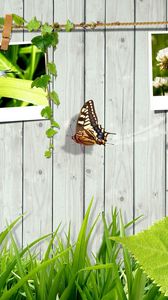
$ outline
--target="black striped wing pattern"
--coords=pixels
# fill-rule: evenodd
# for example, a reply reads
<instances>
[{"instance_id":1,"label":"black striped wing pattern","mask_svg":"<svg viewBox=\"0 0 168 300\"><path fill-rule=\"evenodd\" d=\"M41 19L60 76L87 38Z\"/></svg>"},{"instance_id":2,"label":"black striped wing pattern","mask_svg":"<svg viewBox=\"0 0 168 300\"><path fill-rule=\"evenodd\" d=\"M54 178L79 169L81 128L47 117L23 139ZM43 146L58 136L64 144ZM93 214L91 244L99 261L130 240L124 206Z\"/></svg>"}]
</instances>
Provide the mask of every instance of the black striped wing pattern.
<instances>
[{"instance_id":1,"label":"black striped wing pattern","mask_svg":"<svg viewBox=\"0 0 168 300\"><path fill-rule=\"evenodd\" d=\"M105 145L107 138L108 133L104 130L101 125L98 124L98 121L94 106L94 104L93 100L88 100L83 106L81 109L77 122L76 128L76 132L74 136L71 138L77 143L78 143L82 144L86 146L97 144L101 145Z\"/></svg>"}]
</instances>

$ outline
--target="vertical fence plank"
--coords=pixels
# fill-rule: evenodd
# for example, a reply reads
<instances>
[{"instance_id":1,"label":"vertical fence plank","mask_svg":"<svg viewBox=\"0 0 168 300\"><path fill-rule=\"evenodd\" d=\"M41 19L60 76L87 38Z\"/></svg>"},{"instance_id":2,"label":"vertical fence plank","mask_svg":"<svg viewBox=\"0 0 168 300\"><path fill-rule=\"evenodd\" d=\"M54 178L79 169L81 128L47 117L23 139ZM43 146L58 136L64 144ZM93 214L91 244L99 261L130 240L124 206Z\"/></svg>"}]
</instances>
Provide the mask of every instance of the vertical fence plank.
<instances>
[{"instance_id":1,"label":"vertical fence plank","mask_svg":"<svg viewBox=\"0 0 168 300\"><path fill-rule=\"evenodd\" d=\"M168 143L168 112L166 112L165 119L165 195L166 199L165 200L165 214L167 217L168 213L168 145L167 147ZM166 0L167 7L166 16L166 22L168 19L168 1ZM167 27L166 25L166 29L167 31Z\"/></svg>"},{"instance_id":2,"label":"vertical fence plank","mask_svg":"<svg viewBox=\"0 0 168 300\"><path fill-rule=\"evenodd\" d=\"M48 121L35 121L31 122L24 122L24 173L23 172L24 179L24 188L23 209L28 212L28 216L24 219L23 233L24 241L27 243L36 238L47 233L51 232L52 228L52 160L44 158L44 152L48 145L48 141L45 135L45 131L48 125ZM45 22L52 23L53 9L53 4L52 0L46 1L42 1L24 0L24 18L29 21L35 16L44 23ZM29 34L31 33L25 33L24 38L25 41L30 41L37 33Z\"/></svg>"},{"instance_id":3,"label":"vertical fence plank","mask_svg":"<svg viewBox=\"0 0 168 300\"><path fill-rule=\"evenodd\" d=\"M13 220L17 217L22 213L22 122L17 123L5 123L7 124L0 123L0 170L0 201L1 205L0 216L0 230L4 229L7 220L9 222ZM6 2L1 0L0 6L0 10L2 18L5 14L14 13L23 16L23 6L21 0L15 1L11 0ZM12 37L11 42L18 42L22 40L22 33L12 33ZM22 226L19 226L16 232L18 241L21 245L22 239Z\"/></svg>"},{"instance_id":4,"label":"vertical fence plank","mask_svg":"<svg viewBox=\"0 0 168 300\"><path fill-rule=\"evenodd\" d=\"M81 146L74 143L71 138L72 134L74 130L76 117L79 112L84 100L83 88L84 72L84 59L83 55L84 51L83 36L83 32L70 32L72 33L59 32L60 39L58 47L55 53L55 61L58 71L58 77L55 83L55 88L59 95L61 103L59 109L55 108L55 118L59 121L61 128L55 139L53 191L54 195L53 208L53 219L54 229L61 221L63 225L68 225L70 220L74 237L81 224L83 212L83 150ZM84 13L84 4L83 0L74 0L70 2L66 0L61 2L55 1L54 20L60 23L65 23L68 18L74 22L82 22Z\"/></svg>"},{"instance_id":5,"label":"vertical fence plank","mask_svg":"<svg viewBox=\"0 0 168 300\"><path fill-rule=\"evenodd\" d=\"M95 108L98 118L99 123L104 127L104 62L104 50L105 42L104 44L105 34L102 29L101 31L96 31L86 32L85 45L85 101L92 99L94 100ZM89 147L85 147L85 186L84 184L85 192L85 207L87 208L88 205L92 196L94 196L93 210L92 219L97 217L100 212L104 210L104 147L96 145ZM101 0L97 1L93 0L94 1L86 1L86 22L105 21L105 2ZM97 245L100 241L99 237L100 229L98 234L97 230L94 239L95 249L97 249ZM93 251L93 244L92 249Z\"/></svg>"},{"instance_id":6,"label":"vertical fence plank","mask_svg":"<svg viewBox=\"0 0 168 300\"><path fill-rule=\"evenodd\" d=\"M121 208L127 219L131 219L133 214L133 81L134 59L134 32L132 27L130 30L117 29L117 28L106 33L106 86L105 120L106 128L109 131L116 132L116 135L112 139L114 146L107 145L105 153L105 201L106 211L109 211L113 207ZM107 22L114 21L126 21L130 22L134 20L134 1L107 1L106 4L106 10Z\"/></svg>"},{"instance_id":7,"label":"vertical fence plank","mask_svg":"<svg viewBox=\"0 0 168 300\"><path fill-rule=\"evenodd\" d=\"M165 139L164 135L165 127L165 117L164 112L155 112L150 110L149 88L148 49L148 33L150 27L136 30L136 38L135 51L136 56L135 67L136 65L135 74L135 142L135 212L136 216L142 214L145 216L142 222L139 223L136 227L136 231L145 228L155 220L164 215L165 211ZM166 2L163 0L160 1L154 0L148 1L137 1L136 10L136 21L157 21L166 19ZM152 28L152 30L156 30L156 28Z\"/></svg>"}]
</instances>

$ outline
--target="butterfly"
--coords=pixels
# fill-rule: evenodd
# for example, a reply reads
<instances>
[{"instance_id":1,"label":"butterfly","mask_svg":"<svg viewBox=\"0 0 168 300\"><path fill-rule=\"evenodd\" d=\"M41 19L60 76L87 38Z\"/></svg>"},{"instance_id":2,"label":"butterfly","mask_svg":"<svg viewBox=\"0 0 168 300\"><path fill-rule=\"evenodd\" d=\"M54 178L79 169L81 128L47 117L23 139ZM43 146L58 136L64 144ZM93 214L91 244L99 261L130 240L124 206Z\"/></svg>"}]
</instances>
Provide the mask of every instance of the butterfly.
<instances>
[{"instance_id":1,"label":"butterfly","mask_svg":"<svg viewBox=\"0 0 168 300\"><path fill-rule=\"evenodd\" d=\"M76 132L72 137L73 140L77 143L82 144L86 146L97 144L100 145L105 145L107 141L107 138L108 134L116 134L114 133L106 132L104 128L102 128L102 126L98 124L98 119L95 111L94 104L93 100L88 100L83 106L81 109L77 122L76 128Z\"/></svg>"}]
</instances>

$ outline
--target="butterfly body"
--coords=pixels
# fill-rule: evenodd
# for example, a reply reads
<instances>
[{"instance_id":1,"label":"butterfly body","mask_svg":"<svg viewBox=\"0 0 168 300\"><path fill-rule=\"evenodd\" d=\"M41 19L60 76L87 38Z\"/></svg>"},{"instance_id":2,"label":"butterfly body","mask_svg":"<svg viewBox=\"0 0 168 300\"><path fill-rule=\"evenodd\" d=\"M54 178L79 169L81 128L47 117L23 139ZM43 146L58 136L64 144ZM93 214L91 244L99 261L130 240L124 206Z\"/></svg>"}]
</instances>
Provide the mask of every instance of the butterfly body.
<instances>
[{"instance_id":1,"label":"butterfly body","mask_svg":"<svg viewBox=\"0 0 168 300\"><path fill-rule=\"evenodd\" d=\"M72 139L77 143L82 144L86 146L95 145L93 144L104 145L107 141L107 137L109 133L105 131L105 130L102 126L98 124L98 121L97 116L95 112L93 100L88 100L83 106L80 112L77 122L76 131L75 135L72 136Z\"/></svg>"}]
</instances>

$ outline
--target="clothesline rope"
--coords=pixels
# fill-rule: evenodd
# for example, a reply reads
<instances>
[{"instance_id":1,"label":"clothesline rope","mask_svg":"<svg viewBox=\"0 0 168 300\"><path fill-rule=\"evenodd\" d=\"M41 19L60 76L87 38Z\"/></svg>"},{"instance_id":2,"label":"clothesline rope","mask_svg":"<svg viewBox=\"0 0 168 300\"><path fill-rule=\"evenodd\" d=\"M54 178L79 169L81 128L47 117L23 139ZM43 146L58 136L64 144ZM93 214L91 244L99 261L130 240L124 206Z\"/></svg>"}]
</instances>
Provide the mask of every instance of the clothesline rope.
<instances>
[{"instance_id":1,"label":"clothesline rope","mask_svg":"<svg viewBox=\"0 0 168 300\"><path fill-rule=\"evenodd\" d=\"M103 26L104 30L107 26L109 28L116 27L128 27L135 26L133 27L141 26L145 26L164 25L168 25L168 21L162 21L136 22L111 22L107 23L96 21L98 22L83 23L85 22L74 24L74 29L72 30L79 29L83 30L87 29L91 29L102 28ZM51 25L55 30L59 28L61 30L65 30L66 26L66 24L53 23ZM23 26L13 25L12 28L14 30L20 31L24 29L25 30L27 29L26 26L22 25ZM0 29L1 32L3 30L3 26L1 24Z\"/></svg>"}]
</instances>

